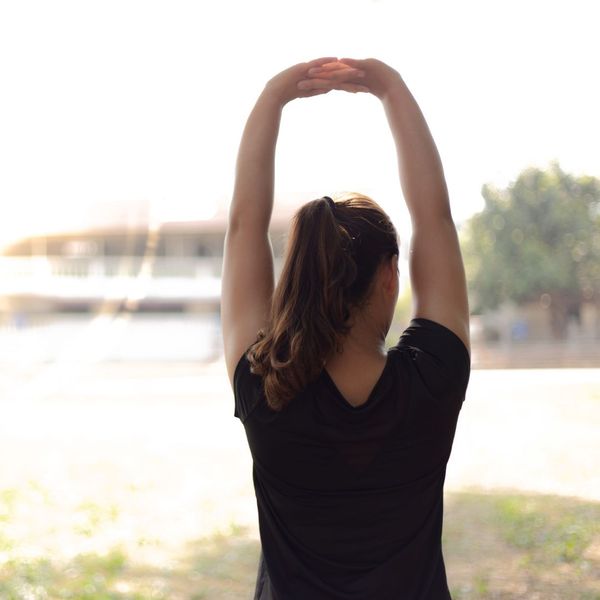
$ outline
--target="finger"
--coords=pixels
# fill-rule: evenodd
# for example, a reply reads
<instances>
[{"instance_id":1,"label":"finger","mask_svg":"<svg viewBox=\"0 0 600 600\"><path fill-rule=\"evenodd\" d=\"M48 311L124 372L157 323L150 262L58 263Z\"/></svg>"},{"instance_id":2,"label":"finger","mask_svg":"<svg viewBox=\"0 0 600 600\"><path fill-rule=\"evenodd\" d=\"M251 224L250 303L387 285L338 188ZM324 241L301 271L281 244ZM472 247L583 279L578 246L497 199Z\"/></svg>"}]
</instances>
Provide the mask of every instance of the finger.
<instances>
[{"instance_id":1,"label":"finger","mask_svg":"<svg viewBox=\"0 0 600 600\"><path fill-rule=\"evenodd\" d=\"M324 57L317 59L313 60L306 63L306 68L309 69L315 67L321 66L328 63L333 63L337 62L337 57Z\"/></svg>"},{"instance_id":2,"label":"finger","mask_svg":"<svg viewBox=\"0 0 600 600\"><path fill-rule=\"evenodd\" d=\"M312 78L300 80L297 84L297 88L300 90L307 90L328 88L331 89L332 87L332 82L327 79Z\"/></svg>"},{"instance_id":3,"label":"finger","mask_svg":"<svg viewBox=\"0 0 600 600\"><path fill-rule=\"evenodd\" d=\"M313 68L308 71L308 75L314 77L321 78L325 77L330 79L341 80L347 80L353 78L363 78L365 74L364 70L346 67L339 69L329 69Z\"/></svg>"},{"instance_id":4,"label":"finger","mask_svg":"<svg viewBox=\"0 0 600 600\"><path fill-rule=\"evenodd\" d=\"M340 58L342 59L338 59L338 62L347 66L360 69L364 68L364 61L350 58Z\"/></svg>"},{"instance_id":5,"label":"finger","mask_svg":"<svg viewBox=\"0 0 600 600\"><path fill-rule=\"evenodd\" d=\"M336 59L336 60L319 65L314 66L313 68L321 68L326 70L340 68L347 68L347 65L345 65L341 63Z\"/></svg>"},{"instance_id":6,"label":"finger","mask_svg":"<svg viewBox=\"0 0 600 600\"><path fill-rule=\"evenodd\" d=\"M336 60L335 62L331 62L320 65L314 66L309 68L309 71L313 71L330 72L338 70L348 70L354 68L347 65L345 65Z\"/></svg>"},{"instance_id":7,"label":"finger","mask_svg":"<svg viewBox=\"0 0 600 600\"><path fill-rule=\"evenodd\" d=\"M308 97L313 96L326 94L332 90L332 88L327 88L325 89L318 89L309 91L304 94Z\"/></svg>"}]
</instances>

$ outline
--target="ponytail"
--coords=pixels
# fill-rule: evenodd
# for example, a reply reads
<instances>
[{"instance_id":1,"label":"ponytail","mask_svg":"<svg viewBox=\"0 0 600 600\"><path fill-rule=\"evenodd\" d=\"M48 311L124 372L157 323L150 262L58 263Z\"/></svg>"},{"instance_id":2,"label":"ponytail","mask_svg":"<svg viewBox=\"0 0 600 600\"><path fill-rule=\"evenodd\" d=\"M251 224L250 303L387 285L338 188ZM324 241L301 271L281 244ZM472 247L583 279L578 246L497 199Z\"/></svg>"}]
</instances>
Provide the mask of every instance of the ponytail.
<instances>
[{"instance_id":1,"label":"ponytail","mask_svg":"<svg viewBox=\"0 0 600 600\"><path fill-rule=\"evenodd\" d=\"M285 407L293 397L318 376L333 351L341 349L341 342L350 329L350 309L361 305L366 298L376 269L383 258L398 253L396 233L386 214L370 199L365 196L354 195L346 201L336 202L327 197L306 203L294 216L288 241L285 262L274 293L268 325L258 333L258 340L246 353L253 373L262 376L266 401L272 409L278 411Z\"/></svg>"}]
</instances>

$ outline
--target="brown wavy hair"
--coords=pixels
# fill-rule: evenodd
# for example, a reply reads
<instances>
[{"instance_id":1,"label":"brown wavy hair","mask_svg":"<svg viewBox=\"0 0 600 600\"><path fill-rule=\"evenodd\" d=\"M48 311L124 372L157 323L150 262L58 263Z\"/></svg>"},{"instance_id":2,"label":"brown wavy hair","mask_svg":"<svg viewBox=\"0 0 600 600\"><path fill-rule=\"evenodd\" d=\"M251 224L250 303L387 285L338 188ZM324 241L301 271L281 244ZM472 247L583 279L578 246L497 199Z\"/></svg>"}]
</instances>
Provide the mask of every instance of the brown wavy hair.
<instances>
[{"instance_id":1,"label":"brown wavy hair","mask_svg":"<svg viewBox=\"0 0 600 600\"><path fill-rule=\"evenodd\" d=\"M369 298L373 280L378 267L386 259L398 254L398 239L396 230L387 215L375 201L361 194L349 194L335 202L326 197L306 203L296 213L292 221L283 268L273 296L270 316L265 327L258 332L258 339L246 353L252 372L262 377L267 404L276 412L285 407L295 395L319 375L333 350L340 350L344 335L349 333L351 309L364 307Z\"/></svg>"}]
</instances>

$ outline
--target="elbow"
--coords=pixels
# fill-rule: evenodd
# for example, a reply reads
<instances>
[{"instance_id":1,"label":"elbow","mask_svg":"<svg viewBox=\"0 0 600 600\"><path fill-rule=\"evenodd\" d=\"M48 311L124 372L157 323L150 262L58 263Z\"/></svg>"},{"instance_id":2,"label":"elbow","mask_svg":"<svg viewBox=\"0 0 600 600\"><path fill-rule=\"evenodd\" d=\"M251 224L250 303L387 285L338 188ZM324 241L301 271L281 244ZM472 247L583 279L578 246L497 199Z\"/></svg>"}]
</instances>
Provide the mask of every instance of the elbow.
<instances>
[{"instance_id":1,"label":"elbow","mask_svg":"<svg viewBox=\"0 0 600 600\"><path fill-rule=\"evenodd\" d=\"M434 225L438 226L443 225L448 225L454 228L455 226L453 219L449 202L441 202L431 206L424 206L421 210L417 209L411 212L411 220L413 227L429 226Z\"/></svg>"},{"instance_id":2,"label":"elbow","mask_svg":"<svg viewBox=\"0 0 600 600\"><path fill-rule=\"evenodd\" d=\"M230 212L227 222L227 235L232 235L241 232L267 233L269 228L270 219L259 218L255 215L247 214L240 214L237 212Z\"/></svg>"}]
</instances>

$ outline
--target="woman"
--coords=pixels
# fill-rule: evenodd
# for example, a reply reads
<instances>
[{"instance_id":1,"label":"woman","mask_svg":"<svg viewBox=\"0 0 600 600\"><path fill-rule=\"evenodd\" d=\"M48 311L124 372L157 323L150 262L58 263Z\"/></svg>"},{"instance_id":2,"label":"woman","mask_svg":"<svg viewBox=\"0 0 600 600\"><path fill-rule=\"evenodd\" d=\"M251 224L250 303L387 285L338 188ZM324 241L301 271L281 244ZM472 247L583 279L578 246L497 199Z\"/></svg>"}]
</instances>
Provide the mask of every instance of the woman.
<instances>
[{"instance_id":1,"label":"woman","mask_svg":"<svg viewBox=\"0 0 600 600\"><path fill-rule=\"evenodd\" d=\"M326 58L288 68L268 82L249 118L242 137L225 246L222 287L222 322L226 364L235 395L235 414L244 425L252 457L262 549L254 600L397 600L450 598L441 547L444 478L458 416L469 379L469 313L463 265L440 159L421 111L398 73L380 61ZM386 352L384 343L398 297L398 251L396 231L387 216L372 199L356 194L335 202L327 196L303 205L293 220L282 274L275 290L271 247L267 235L273 201L275 147L282 108L291 100L334 91L371 93L381 100L396 144L402 191L411 216L410 272L414 302L414 317L396 345Z\"/></svg>"}]
</instances>

